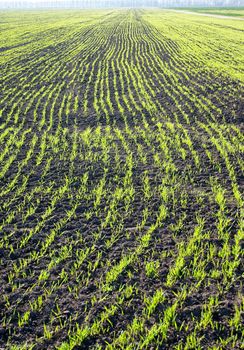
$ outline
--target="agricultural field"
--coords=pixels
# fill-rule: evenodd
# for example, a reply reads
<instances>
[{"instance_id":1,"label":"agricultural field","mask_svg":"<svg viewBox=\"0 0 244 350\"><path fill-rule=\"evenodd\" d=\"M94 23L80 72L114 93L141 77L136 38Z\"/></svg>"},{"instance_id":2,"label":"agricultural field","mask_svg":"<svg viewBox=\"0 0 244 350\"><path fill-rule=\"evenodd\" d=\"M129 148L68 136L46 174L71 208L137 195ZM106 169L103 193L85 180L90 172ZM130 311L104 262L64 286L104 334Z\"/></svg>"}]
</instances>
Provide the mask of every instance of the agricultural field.
<instances>
[{"instance_id":1,"label":"agricultural field","mask_svg":"<svg viewBox=\"0 0 244 350\"><path fill-rule=\"evenodd\" d=\"M243 315L244 309L243 288L243 153L244 149L243 122L243 90L244 74L243 21L195 16L160 10L109 10L19 12L3 10L0 15L0 62L1 68L0 119L0 349L33 349L84 350L89 349L126 350L240 349L243 345Z\"/></svg>"},{"instance_id":2,"label":"agricultural field","mask_svg":"<svg viewBox=\"0 0 244 350\"><path fill-rule=\"evenodd\" d=\"M190 8L190 10L188 6L188 8L180 8L180 10L190 11L199 13L216 15L227 16L235 17L244 18L244 7L218 7L220 8L212 7L207 8L205 7L201 8L201 7L194 8Z\"/></svg>"}]
</instances>

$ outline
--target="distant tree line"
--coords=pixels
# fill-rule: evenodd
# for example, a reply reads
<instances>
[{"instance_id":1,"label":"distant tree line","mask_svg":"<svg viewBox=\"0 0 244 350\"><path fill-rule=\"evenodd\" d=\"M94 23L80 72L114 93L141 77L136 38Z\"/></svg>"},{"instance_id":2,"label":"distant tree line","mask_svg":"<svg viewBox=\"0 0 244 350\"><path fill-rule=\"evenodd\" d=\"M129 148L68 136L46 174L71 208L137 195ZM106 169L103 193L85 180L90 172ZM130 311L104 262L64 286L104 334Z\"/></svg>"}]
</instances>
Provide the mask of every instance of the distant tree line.
<instances>
[{"instance_id":1,"label":"distant tree line","mask_svg":"<svg viewBox=\"0 0 244 350\"><path fill-rule=\"evenodd\" d=\"M0 7L3 8L70 8L91 8L114 7L191 7L195 6L204 7L211 7L215 6L219 7L226 6L239 6L243 5L243 0L41 0L37 1L29 0L0 0Z\"/></svg>"}]
</instances>

